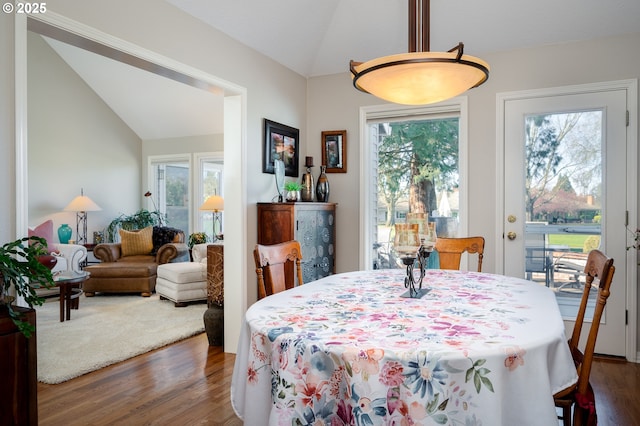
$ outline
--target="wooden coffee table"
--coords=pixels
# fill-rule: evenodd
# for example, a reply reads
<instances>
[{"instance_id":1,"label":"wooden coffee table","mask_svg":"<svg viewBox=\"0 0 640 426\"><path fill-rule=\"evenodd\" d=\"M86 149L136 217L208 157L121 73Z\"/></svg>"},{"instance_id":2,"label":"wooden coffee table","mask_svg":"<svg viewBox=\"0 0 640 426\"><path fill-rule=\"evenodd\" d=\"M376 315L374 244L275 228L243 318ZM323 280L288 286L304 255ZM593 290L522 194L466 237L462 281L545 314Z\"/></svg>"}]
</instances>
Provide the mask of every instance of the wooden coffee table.
<instances>
[{"instance_id":1,"label":"wooden coffee table","mask_svg":"<svg viewBox=\"0 0 640 426\"><path fill-rule=\"evenodd\" d=\"M78 299L83 292L82 285L88 278L90 274L84 271L82 272L64 272L61 274L54 276L55 285L60 288L60 294L59 298L60 308L60 322L64 322L66 316L66 320L70 320L70 313L71 309L79 309L79 299Z\"/></svg>"}]
</instances>

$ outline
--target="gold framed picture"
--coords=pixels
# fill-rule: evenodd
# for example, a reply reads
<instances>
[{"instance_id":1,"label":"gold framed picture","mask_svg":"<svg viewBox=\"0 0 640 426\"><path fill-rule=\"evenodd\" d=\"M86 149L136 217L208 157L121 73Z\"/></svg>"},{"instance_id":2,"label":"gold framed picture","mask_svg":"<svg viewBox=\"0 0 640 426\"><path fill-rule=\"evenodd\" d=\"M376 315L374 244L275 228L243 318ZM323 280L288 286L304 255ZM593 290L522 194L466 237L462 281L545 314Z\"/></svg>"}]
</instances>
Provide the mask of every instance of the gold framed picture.
<instances>
[{"instance_id":1,"label":"gold framed picture","mask_svg":"<svg viewBox=\"0 0 640 426\"><path fill-rule=\"evenodd\" d=\"M332 131L322 131L322 165L326 166L326 173L347 173L347 166L346 145L347 143L346 130L334 130Z\"/></svg>"}]
</instances>

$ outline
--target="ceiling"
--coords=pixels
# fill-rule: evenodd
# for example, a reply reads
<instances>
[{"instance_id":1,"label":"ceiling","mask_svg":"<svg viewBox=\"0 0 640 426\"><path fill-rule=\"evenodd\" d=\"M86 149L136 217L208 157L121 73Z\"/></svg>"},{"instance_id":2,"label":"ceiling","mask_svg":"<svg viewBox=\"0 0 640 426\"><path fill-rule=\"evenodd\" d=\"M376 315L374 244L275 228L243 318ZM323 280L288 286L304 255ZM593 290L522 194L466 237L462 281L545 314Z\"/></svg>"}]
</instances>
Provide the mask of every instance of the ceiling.
<instances>
[{"instance_id":1,"label":"ceiling","mask_svg":"<svg viewBox=\"0 0 640 426\"><path fill-rule=\"evenodd\" d=\"M407 52L408 1L404 0L246 0L239 1L218 0L165 0L177 7L304 76L308 77L347 72L349 60L364 61L387 55ZM515 0L432 0L430 29L431 51L447 51L461 41L465 43L465 54L480 56L487 53L598 38L640 31L640 0L539 0L535 1Z\"/></svg>"},{"instance_id":2,"label":"ceiling","mask_svg":"<svg viewBox=\"0 0 640 426\"><path fill-rule=\"evenodd\" d=\"M223 97L132 66L47 37L42 37L53 49L112 110L124 122L143 140L175 138L223 133Z\"/></svg>"},{"instance_id":3,"label":"ceiling","mask_svg":"<svg viewBox=\"0 0 640 426\"><path fill-rule=\"evenodd\" d=\"M305 77L310 77L347 72L349 60L364 61L378 57L407 51L407 2L403 0L164 0ZM535 2L520 0L433 0L431 4L430 51L446 51L461 41L465 43L465 54L481 57L489 53L612 36L640 31L640 0L539 0ZM146 72L53 40L48 40L54 49L143 140L222 133L222 97Z\"/></svg>"}]
</instances>

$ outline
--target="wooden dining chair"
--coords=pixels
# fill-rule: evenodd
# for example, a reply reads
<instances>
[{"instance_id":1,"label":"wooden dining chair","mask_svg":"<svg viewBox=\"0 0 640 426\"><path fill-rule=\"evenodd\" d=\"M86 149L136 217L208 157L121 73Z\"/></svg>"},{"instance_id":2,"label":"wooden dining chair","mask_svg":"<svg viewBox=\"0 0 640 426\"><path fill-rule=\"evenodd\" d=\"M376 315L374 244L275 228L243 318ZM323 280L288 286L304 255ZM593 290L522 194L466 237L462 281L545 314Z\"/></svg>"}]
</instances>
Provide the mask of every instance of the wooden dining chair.
<instances>
[{"instance_id":1,"label":"wooden dining chair","mask_svg":"<svg viewBox=\"0 0 640 426\"><path fill-rule=\"evenodd\" d=\"M595 425L597 421L595 405L595 397L589 379L597 336L603 311L610 293L610 288L615 270L613 259L609 258L599 250L591 250L588 255L587 262L584 268L584 272L586 276L586 282L571 338L567 341L578 373L578 380L575 384L555 394L554 399L556 407L562 408L562 415L563 425ZM590 292L593 285L597 285L598 294L588 337L583 353L578 347ZM573 407L573 416L570 414Z\"/></svg>"},{"instance_id":2,"label":"wooden dining chair","mask_svg":"<svg viewBox=\"0 0 640 426\"><path fill-rule=\"evenodd\" d=\"M253 253L256 267L256 271L258 279L258 298L261 299L272 294L280 292L295 287L294 265L297 272L297 279L298 285L303 285L303 279L301 265L302 255L300 245L298 241L293 240L291 241L270 245L256 245Z\"/></svg>"},{"instance_id":3,"label":"wooden dining chair","mask_svg":"<svg viewBox=\"0 0 640 426\"><path fill-rule=\"evenodd\" d=\"M477 271L481 272L484 248L485 241L483 237L478 236L476 237L452 238L442 238L438 237L435 245L435 249L438 253L440 264L440 269L459 270L460 268L461 255L465 252L473 254L478 253L478 260Z\"/></svg>"}]
</instances>

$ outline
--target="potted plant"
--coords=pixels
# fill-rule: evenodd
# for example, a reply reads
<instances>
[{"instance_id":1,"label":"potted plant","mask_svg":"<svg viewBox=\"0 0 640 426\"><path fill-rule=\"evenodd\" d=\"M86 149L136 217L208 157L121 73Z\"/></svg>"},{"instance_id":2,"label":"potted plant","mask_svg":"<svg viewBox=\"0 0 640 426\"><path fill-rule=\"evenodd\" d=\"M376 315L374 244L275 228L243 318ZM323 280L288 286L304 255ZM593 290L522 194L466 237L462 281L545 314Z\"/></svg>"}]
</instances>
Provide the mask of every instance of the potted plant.
<instances>
[{"instance_id":1,"label":"potted plant","mask_svg":"<svg viewBox=\"0 0 640 426\"><path fill-rule=\"evenodd\" d=\"M205 232L197 232L189 235L188 244L189 249L191 250L197 244L201 244L209 242L210 240L208 236Z\"/></svg>"},{"instance_id":2,"label":"potted plant","mask_svg":"<svg viewBox=\"0 0 640 426\"><path fill-rule=\"evenodd\" d=\"M145 209L142 209L131 215L126 215L122 214L116 218L112 220L105 230L106 238L107 242L117 242L118 229L133 230L142 229L149 226L162 226L166 220L160 211L154 211L152 212Z\"/></svg>"},{"instance_id":3,"label":"potted plant","mask_svg":"<svg viewBox=\"0 0 640 426\"><path fill-rule=\"evenodd\" d=\"M197 232L189 235L188 242L187 242L189 250L190 256L190 260L192 261L194 260L193 256L192 251L195 245L200 244L206 243L211 240L205 232Z\"/></svg>"},{"instance_id":4,"label":"potted plant","mask_svg":"<svg viewBox=\"0 0 640 426\"><path fill-rule=\"evenodd\" d=\"M0 288L0 302L2 309L6 309L10 318L24 336L29 338L35 330L34 326L24 320L23 315L11 305L15 298L8 294L12 284L17 295L22 297L31 309L35 305L43 305L44 299L36 295L34 287L55 287L50 267L45 266L48 260L47 244L45 239L33 236L23 238L12 242L6 243L0 247L0 274L2 286Z\"/></svg>"},{"instance_id":5,"label":"potted plant","mask_svg":"<svg viewBox=\"0 0 640 426\"><path fill-rule=\"evenodd\" d=\"M300 200L300 192L302 185L295 181L289 181L285 183L284 188L286 192L286 201L293 202Z\"/></svg>"}]
</instances>

